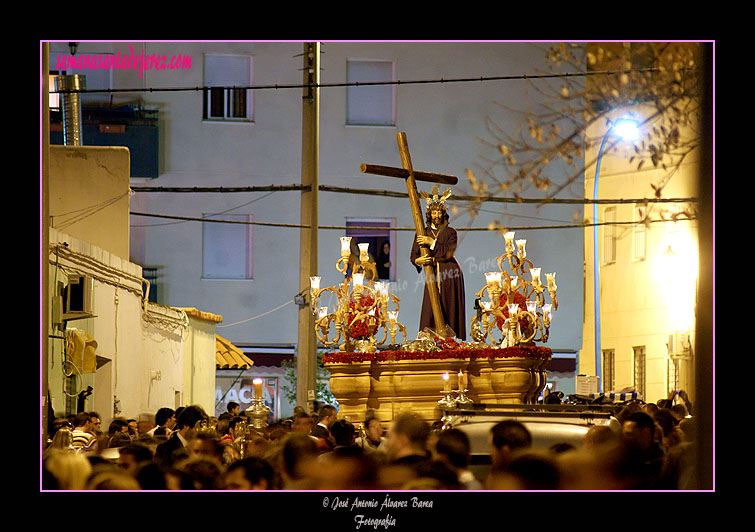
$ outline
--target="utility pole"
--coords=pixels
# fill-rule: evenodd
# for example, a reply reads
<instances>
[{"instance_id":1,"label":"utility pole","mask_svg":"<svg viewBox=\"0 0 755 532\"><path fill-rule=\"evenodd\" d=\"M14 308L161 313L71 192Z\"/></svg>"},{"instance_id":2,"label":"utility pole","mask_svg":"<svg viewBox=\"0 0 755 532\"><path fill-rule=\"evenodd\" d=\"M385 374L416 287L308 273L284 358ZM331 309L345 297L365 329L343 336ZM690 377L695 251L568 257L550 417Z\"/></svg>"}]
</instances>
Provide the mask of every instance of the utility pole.
<instances>
[{"instance_id":1,"label":"utility pole","mask_svg":"<svg viewBox=\"0 0 755 532\"><path fill-rule=\"evenodd\" d=\"M310 276L316 275L318 270L318 223L319 153L319 105L320 59L321 47L320 43L304 43L303 91L302 124L302 184L305 188L301 193L300 214L301 224L310 226L300 230L300 262L299 289L305 293L309 292ZM297 355L297 380L296 401L299 406L307 405L307 410L311 411L316 392L317 350L317 340L314 328L314 317L308 304L299 307Z\"/></svg>"}]
</instances>

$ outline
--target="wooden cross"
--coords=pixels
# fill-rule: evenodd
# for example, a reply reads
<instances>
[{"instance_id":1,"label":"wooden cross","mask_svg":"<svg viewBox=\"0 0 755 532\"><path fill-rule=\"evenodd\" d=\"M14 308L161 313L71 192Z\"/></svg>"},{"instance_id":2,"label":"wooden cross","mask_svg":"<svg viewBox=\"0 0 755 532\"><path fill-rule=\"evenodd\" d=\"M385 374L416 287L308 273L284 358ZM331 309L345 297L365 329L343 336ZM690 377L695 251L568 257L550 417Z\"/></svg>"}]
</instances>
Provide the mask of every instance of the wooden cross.
<instances>
[{"instance_id":1,"label":"wooden cross","mask_svg":"<svg viewBox=\"0 0 755 532\"><path fill-rule=\"evenodd\" d=\"M425 224L422 214L416 185L416 181L421 181L454 185L459 181L457 177L443 174L423 172L413 170L405 133L400 131L397 135L397 140L403 168L397 168L375 165L361 164L360 170L365 173L394 177L405 178L417 235L425 236ZM446 325L443 316L438 289L435 279L435 272L431 264L424 265L425 281L429 296L436 330L441 334L444 330ZM427 246L422 245L419 250L423 258L429 254Z\"/></svg>"}]
</instances>

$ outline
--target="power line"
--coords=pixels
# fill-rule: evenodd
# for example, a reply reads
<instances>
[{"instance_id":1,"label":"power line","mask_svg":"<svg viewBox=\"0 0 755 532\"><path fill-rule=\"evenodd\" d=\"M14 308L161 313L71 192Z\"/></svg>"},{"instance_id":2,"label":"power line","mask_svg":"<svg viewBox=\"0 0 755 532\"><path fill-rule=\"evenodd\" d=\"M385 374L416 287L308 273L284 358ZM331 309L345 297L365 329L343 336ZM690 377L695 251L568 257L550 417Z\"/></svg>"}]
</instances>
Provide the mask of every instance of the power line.
<instances>
[{"instance_id":1,"label":"power line","mask_svg":"<svg viewBox=\"0 0 755 532\"><path fill-rule=\"evenodd\" d=\"M535 198L453 195L450 199L458 201L533 204L570 204L575 205L594 204L657 203L695 203L700 200L695 197L665 198L636 198L596 199L581 198L577 199L561 198ZM310 191L310 186L293 184L291 185L272 185L237 187L166 187L132 186L131 189L136 192L187 193L241 193L275 191ZM387 190L371 189L358 189L325 185L320 185L318 189L325 192L342 193L401 198L408 198L408 193Z\"/></svg>"},{"instance_id":2,"label":"power line","mask_svg":"<svg viewBox=\"0 0 755 532\"><path fill-rule=\"evenodd\" d=\"M211 219L183 216L137 212L131 211L130 215L162 218L187 221L194 221L216 223L222 223L290 228L308 229L312 226L306 224L296 224L265 222ZM454 228L459 232L478 231L499 231L504 228L511 230L565 229L570 228L583 228L607 225L635 225L642 222L632 221L620 222L605 222L535 226L521 226L517 227L499 226ZM332 230L343 230L400 231L416 231L416 227L382 227L352 226L318 225L317 229ZM649 223L666 222L670 220L660 219L658 220L648 220ZM695 220L696 216L686 216L681 220Z\"/></svg>"},{"instance_id":3,"label":"power line","mask_svg":"<svg viewBox=\"0 0 755 532\"><path fill-rule=\"evenodd\" d=\"M240 90L301 89L393 85L440 84L514 80L531 80L588 76L614 75L632 72L642 73L660 71L660 69L648 67L636 69L591 71L542 74L530 74L452 78L447 78L361 82L341 82L310 84L280 84L216 86L170 87L128 88L120 89L75 89L51 90L49 94L94 93L152 92L204 91L209 89Z\"/></svg>"}]
</instances>

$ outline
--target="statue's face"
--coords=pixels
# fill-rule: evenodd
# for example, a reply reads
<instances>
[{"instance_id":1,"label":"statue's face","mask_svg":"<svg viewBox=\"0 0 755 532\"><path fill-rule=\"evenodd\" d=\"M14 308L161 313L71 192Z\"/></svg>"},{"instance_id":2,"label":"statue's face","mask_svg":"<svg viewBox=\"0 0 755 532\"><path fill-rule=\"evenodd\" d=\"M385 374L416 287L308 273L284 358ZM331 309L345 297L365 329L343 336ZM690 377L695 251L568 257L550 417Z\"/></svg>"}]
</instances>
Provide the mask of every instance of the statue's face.
<instances>
[{"instance_id":1,"label":"statue's face","mask_svg":"<svg viewBox=\"0 0 755 532\"><path fill-rule=\"evenodd\" d=\"M438 225L441 221L443 216L443 212L441 209L435 208L430 211L431 219L431 220L434 225Z\"/></svg>"}]
</instances>

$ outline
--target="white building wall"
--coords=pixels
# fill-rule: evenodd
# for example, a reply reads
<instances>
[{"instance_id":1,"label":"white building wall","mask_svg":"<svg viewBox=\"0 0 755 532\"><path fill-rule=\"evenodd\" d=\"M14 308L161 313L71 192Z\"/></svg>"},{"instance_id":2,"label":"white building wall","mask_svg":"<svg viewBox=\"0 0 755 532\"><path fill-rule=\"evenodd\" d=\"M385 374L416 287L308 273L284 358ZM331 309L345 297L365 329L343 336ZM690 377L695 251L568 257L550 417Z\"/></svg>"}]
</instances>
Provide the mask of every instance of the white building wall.
<instances>
[{"instance_id":1,"label":"white building wall","mask_svg":"<svg viewBox=\"0 0 755 532\"><path fill-rule=\"evenodd\" d=\"M94 410L102 415L104 430L115 416L136 417L141 413L153 413L163 406L174 408L182 404L184 399L190 399L209 409L213 408L215 354L214 325L197 320L190 324L184 311L143 302L141 292L141 267L90 244L55 230L50 229L50 247L54 250L57 244L65 243L66 252L51 253L51 287L68 273L88 275L94 279L92 317L67 322L65 328L83 330L97 342L96 354L106 360L94 373L83 374L76 380L74 394L90 385L94 390L86 405L87 410ZM63 360L65 345L63 340L52 341L47 371L53 407L55 413L65 413L67 400L64 384ZM194 367L195 378L187 380L184 376L184 366ZM65 337L65 330L57 326L52 335ZM187 358L185 345L190 346L191 356Z\"/></svg>"}]
</instances>

